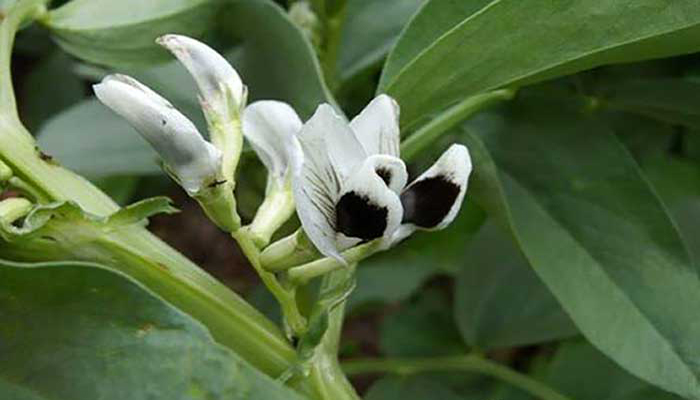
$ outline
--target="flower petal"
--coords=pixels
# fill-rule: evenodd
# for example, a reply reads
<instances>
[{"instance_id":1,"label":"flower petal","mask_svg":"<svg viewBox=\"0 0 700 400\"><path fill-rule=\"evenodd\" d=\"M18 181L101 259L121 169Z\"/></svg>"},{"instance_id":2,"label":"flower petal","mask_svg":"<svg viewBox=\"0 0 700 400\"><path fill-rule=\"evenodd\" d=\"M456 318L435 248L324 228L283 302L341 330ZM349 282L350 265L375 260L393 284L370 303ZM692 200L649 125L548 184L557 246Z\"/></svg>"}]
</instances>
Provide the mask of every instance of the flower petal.
<instances>
[{"instance_id":1,"label":"flower petal","mask_svg":"<svg viewBox=\"0 0 700 400\"><path fill-rule=\"evenodd\" d=\"M368 241L384 237L385 241L389 242L393 234L400 225L403 213L403 209L398 195L387 186L384 178L380 175L379 170L393 170L395 175L404 174L403 178L398 177L395 179L403 179L405 184L406 174L405 167L402 161L394 157L382 155L375 155L367 158L363 164L348 181L336 205L336 231L340 234L339 239L352 238L360 239L354 243L349 244L353 245L360 241ZM343 240L339 240L342 249Z\"/></svg>"},{"instance_id":2,"label":"flower petal","mask_svg":"<svg viewBox=\"0 0 700 400\"><path fill-rule=\"evenodd\" d=\"M158 38L156 42L171 51L187 69L196 81L206 110L211 108L219 118L229 118L232 112L238 112L244 105L246 94L246 90L239 75L226 59L210 47L203 43L187 36L168 34Z\"/></svg>"},{"instance_id":3,"label":"flower petal","mask_svg":"<svg viewBox=\"0 0 700 400\"><path fill-rule=\"evenodd\" d=\"M335 205L342 190L343 183L354 167L361 164L365 157L364 150L345 121L335 113L331 106L325 104L320 106L310 120L306 122L297 136L301 151L294 156L293 189L299 218L307 235L322 254L341 260L336 244L335 219Z\"/></svg>"},{"instance_id":4,"label":"flower petal","mask_svg":"<svg viewBox=\"0 0 700 400\"><path fill-rule=\"evenodd\" d=\"M243 134L248 140L258 156L274 178L280 181L284 180L288 170L290 153L295 147L294 137L302 128L302 122L292 107L285 103L277 101L258 101L246 107L243 114Z\"/></svg>"},{"instance_id":5,"label":"flower petal","mask_svg":"<svg viewBox=\"0 0 700 400\"><path fill-rule=\"evenodd\" d=\"M353 119L350 124L358 139L362 144L367 154L383 154L390 155L395 157L399 157L400 132L399 127L399 107L394 99L383 94L378 96L369 103L358 116Z\"/></svg>"},{"instance_id":6,"label":"flower petal","mask_svg":"<svg viewBox=\"0 0 700 400\"><path fill-rule=\"evenodd\" d=\"M461 206L468 184L468 179L472 169L471 159L466 147L455 143L439 158L437 162L408 186L401 195L401 199L404 209L403 223L412 224L421 229L437 230L445 228L454 220Z\"/></svg>"},{"instance_id":7,"label":"flower petal","mask_svg":"<svg viewBox=\"0 0 700 400\"><path fill-rule=\"evenodd\" d=\"M147 140L177 177L181 184L189 193L193 194L214 179L218 172L221 160L221 152L202 138L193 123L173 107L169 102L147 87L130 77L123 75L109 75L100 83L93 86L94 91L99 100L125 119Z\"/></svg>"}]
</instances>

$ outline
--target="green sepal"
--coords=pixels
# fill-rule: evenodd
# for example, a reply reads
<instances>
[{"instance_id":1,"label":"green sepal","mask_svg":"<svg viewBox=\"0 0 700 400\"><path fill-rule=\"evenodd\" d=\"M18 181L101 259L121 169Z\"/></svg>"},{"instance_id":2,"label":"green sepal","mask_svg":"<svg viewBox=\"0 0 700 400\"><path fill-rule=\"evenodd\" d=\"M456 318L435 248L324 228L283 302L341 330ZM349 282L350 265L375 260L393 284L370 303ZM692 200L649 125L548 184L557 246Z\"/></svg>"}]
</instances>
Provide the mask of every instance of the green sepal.
<instances>
[{"instance_id":1,"label":"green sepal","mask_svg":"<svg viewBox=\"0 0 700 400\"><path fill-rule=\"evenodd\" d=\"M6 242L12 242L44 235L48 232L62 229L66 231L84 235L91 235L82 230L87 227L92 228L86 231L94 233L94 229L109 231L128 225L136 225L145 226L148 217L162 213L171 214L179 211L171 206L170 198L162 197L155 197L140 201L123 208L108 216L101 216L84 211L76 202L68 201L38 205L27 215L22 224L18 226L6 221L0 221L0 235Z\"/></svg>"}]
</instances>

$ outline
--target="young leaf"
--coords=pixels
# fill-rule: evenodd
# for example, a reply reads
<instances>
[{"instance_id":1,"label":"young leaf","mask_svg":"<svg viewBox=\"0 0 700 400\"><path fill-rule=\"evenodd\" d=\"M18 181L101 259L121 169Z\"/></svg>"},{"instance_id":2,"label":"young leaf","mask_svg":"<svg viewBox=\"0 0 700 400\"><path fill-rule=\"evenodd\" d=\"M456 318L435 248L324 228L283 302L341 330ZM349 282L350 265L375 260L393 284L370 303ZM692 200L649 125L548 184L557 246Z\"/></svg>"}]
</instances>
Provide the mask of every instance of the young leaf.
<instances>
[{"instance_id":1,"label":"young leaf","mask_svg":"<svg viewBox=\"0 0 700 400\"><path fill-rule=\"evenodd\" d=\"M214 0L152 0L148 1L134 0L73 0L59 8L50 11L42 22L52 31L57 42L68 52L82 59L99 64L123 67L153 63L170 59L169 55L155 44L155 39L165 33L176 32L190 36L199 36L210 27L217 12L220 3Z\"/></svg>"},{"instance_id":2,"label":"young leaf","mask_svg":"<svg viewBox=\"0 0 700 400\"><path fill-rule=\"evenodd\" d=\"M3 321L0 336L0 398L42 400L57 399L119 399L144 400L156 397L182 400L229 399L251 400L302 399L299 395L258 371L233 352L215 342L209 333L200 323L176 309L124 276L101 268L73 263L48 263L35 266L0 262L0 317Z\"/></svg>"},{"instance_id":3,"label":"young leaf","mask_svg":"<svg viewBox=\"0 0 700 400\"><path fill-rule=\"evenodd\" d=\"M588 0L576 1L558 0L536 3L499 0L458 1L430 0L408 26L388 59L378 91L393 95L402 106L402 125L410 125L429 113L435 112L463 98L495 88L526 84L602 65L691 53L700 49L700 43L695 39L700 32L700 4L694 0Z\"/></svg>"},{"instance_id":4,"label":"young leaf","mask_svg":"<svg viewBox=\"0 0 700 400\"><path fill-rule=\"evenodd\" d=\"M464 264L457 276L455 291L455 318L461 333L467 343L480 349L503 348L544 342L576 335L578 331L569 318L546 287L537 276L504 230L492 222L487 222L469 244L463 256Z\"/></svg>"},{"instance_id":5,"label":"young leaf","mask_svg":"<svg viewBox=\"0 0 700 400\"><path fill-rule=\"evenodd\" d=\"M471 193L509 228L529 262L589 341L630 372L658 386L686 397L700 397L700 355L697 344L700 328L696 316L700 298L700 279L675 226L631 157L603 124L557 101L540 102L526 95L521 101L498 114L483 115L466 125L466 138L475 160L475 172Z\"/></svg>"}]
</instances>

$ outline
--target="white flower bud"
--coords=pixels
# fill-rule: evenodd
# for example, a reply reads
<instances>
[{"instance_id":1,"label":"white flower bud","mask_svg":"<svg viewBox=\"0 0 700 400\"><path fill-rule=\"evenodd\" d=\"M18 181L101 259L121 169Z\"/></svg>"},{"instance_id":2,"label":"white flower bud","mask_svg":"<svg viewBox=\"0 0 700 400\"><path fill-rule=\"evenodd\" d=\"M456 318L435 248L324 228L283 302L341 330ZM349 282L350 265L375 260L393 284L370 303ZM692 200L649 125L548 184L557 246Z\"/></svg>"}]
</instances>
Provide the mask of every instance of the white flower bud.
<instances>
[{"instance_id":1,"label":"white flower bud","mask_svg":"<svg viewBox=\"0 0 700 400\"><path fill-rule=\"evenodd\" d=\"M219 170L222 157L221 152L203 138L190 120L174 108L169 102L147 87L130 77L123 75L111 75L104 78L102 82L93 86L94 92L99 100L125 119L144 137L159 154L168 168L186 191L191 195L196 194L205 186L214 182Z\"/></svg>"},{"instance_id":2,"label":"white flower bud","mask_svg":"<svg viewBox=\"0 0 700 400\"><path fill-rule=\"evenodd\" d=\"M245 105L246 99L246 89L236 71L224 57L207 45L194 39L181 35L169 34L160 37L155 41L173 53L192 75L200 91L200 100L210 123L220 120L226 121L228 119L237 117Z\"/></svg>"}]
</instances>

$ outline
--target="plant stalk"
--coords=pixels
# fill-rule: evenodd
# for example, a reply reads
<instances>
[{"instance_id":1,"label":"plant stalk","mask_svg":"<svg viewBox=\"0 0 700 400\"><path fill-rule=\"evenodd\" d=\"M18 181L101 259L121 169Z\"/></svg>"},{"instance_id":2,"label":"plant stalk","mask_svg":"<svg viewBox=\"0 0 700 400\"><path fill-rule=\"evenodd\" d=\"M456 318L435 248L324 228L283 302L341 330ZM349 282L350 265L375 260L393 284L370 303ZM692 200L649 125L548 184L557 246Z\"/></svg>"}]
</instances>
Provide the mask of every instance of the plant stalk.
<instances>
[{"instance_id":1,"label":"plant stalk","mask_svg":"<svg viewBox=\"0 0 700 400\"><path fill-rule=\"evenodd\" d=\"M542 400L573 400L548 386L524 374L475 354L470 355L429 358L401 359L359 359L343 362L343 369L350 375L377 373L390 373L405 375L434 371L460 371L484 374L508 383Z\"/></svg>"}]
</instances>

